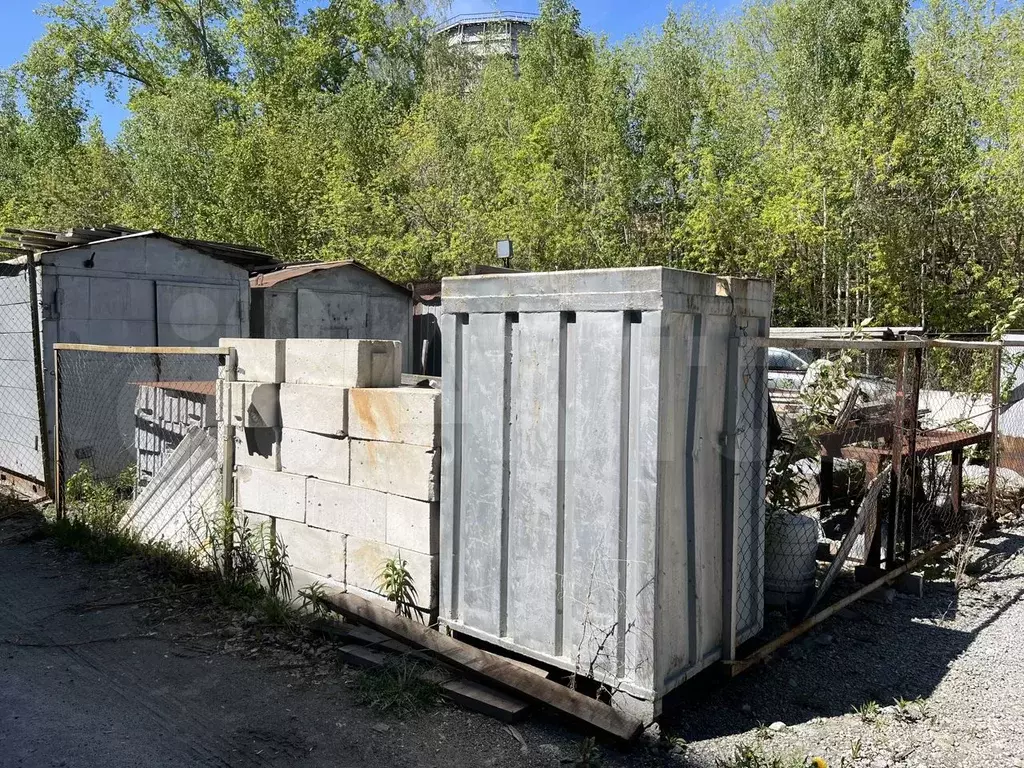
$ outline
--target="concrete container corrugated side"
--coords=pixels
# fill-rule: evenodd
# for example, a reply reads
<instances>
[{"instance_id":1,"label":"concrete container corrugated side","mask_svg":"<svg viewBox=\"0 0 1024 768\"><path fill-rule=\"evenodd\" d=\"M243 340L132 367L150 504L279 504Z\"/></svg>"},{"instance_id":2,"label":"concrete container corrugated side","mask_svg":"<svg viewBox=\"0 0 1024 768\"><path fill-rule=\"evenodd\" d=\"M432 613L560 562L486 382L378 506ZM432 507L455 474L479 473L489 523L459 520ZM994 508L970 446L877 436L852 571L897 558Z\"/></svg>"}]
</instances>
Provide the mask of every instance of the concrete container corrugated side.
<instances>
[{"instance_id":1,"label":"concrete container corrugated side","mask_svg":"<svg viewBox=\"0 0 1024 768\"><path fill-rule=\"evenodd\" d=\"M752 339L768 336L771 284L658 268L477 276L443 281L443 404L440 592L442 621L455 630L611 684L618 700L655 714L664 694L762 628L763 463L765 439L764 351Z\"/></svg>"}]
</instances>

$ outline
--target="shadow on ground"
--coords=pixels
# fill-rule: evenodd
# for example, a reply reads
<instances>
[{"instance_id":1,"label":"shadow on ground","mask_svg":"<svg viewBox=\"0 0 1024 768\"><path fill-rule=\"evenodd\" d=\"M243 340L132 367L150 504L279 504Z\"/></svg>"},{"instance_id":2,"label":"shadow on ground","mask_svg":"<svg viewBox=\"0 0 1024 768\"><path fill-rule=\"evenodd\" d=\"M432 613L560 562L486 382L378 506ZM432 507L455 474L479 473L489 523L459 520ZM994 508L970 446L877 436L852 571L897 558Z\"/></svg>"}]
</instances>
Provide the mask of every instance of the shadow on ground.
<instances>
[{"instance_id":1,"label":"shadow on ground","mask_svg":"<svg viewBox=\"0 0 1024 768\"><path fill-rule=\"evenodd\" d=\"M0 544L18 543L29 540L39 535L44 523L44 517L38 506L18 496L12 491L0 488Z\"/></svg>"},{"instance_id":2,"label":"shadow on ground","mask_svg":"<svg viewBox=\"0 0 1024 768\"><path fill-rule=\"evenodd\" d=\"M992 601L990 595L969 589L958 594L949 580L926 583L924 598L896 595L890 603L878 598L860 600L778 652L770 661L732 680L723 681L719 673L710 672L680 689L666 701L661 728L690 742L742 733L762 724L781 721L791 726L816 718L842 716L872 700L885 707L898 698L910 700L930 695L945 675L950 664L968 648L978 634L1024 595L1024 587ZM987 572L1024 548L1024 536L999 532L977 546L987 552L974 564L979 582L987 583ZM953 626L963 603L981 602L983 618L966 630ZM993 575L994 583L1006 577Z\"/></svg>"}]
</instances>

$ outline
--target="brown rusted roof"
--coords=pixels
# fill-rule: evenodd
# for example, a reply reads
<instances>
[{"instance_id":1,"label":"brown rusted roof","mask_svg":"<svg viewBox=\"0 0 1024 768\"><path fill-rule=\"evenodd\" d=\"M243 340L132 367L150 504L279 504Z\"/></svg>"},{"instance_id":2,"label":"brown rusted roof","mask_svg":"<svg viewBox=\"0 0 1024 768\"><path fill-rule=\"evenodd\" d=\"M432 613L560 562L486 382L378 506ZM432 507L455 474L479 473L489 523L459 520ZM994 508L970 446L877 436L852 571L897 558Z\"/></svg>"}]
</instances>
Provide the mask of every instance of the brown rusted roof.
<instances>
[{"instance_id":1,"label":"brown rusted roof","mask_svg":"<svg viewBox=\"0 0 1024 768\"><path fill-rule=\"evenodd\" d=\"M216 390L216 381L141 381L133 383L139 386L146 386L155 388L185 392L207 396L211 396L215 394Z\"/></svg>"},{"instance_id":2,"label":"brown rusted roof","mask_svg":"<svg viewBox=\"0 0 1024 768\"><path fill-rule=\"evenodd\" d=\"M410 293L408 288L390 280L355 260L341 260L326 262L313 262L288 265L255 274L250 279L250 287L255 288L265 288L274 286L291 279L303 276L314 272L338 268L353 267L361 270L389 284L405 293Z\"/></svg>"}]
</instances>

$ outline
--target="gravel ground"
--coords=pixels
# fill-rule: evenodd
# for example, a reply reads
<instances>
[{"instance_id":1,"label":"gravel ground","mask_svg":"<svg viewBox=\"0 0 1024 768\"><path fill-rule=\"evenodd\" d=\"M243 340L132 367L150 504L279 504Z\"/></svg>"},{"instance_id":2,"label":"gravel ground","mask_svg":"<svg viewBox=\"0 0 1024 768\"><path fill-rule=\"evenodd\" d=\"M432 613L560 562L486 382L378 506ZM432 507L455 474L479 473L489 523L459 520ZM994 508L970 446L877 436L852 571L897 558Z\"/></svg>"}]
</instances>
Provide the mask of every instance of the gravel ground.
<instances>
[{"instance_id":1,"label":"gravel ground","mask_svg":"<svg viewBox=\"0 0 1024 768\"><path fill-rule=\"evenodd\" d=\"M1024 766L1024 603L1020 599L1024 591L1024 529L1012 529L986 539L973 553L974 586L955 592L945 569L933 568L922 599L889 592L872 601L861 600L781 652L769 663L726 685L708 685L706 691L686 691L665 720L664 729L687 739L689 758L706 764L730 756L737 745L754 744L766 755L803 760L815 755L825 758L830 766L966 768L1000 766ZM878 705L879 713L872 715L871 701Z\"/></svg>"},{"instance_id":2,"label":"gravel ground","mask_svg":"<svg viewBox=\"0 0 1024 768\"><path fill-rule=\"evenodd\" d=\"M766 755L792 758L797 765L813 754L827 758L829 766L1024 766L1024 663L1017 649L1024 643L1024 559L1015 554L1024 544L1024 529L985 541L976 585L957 594L944 578L929 582L923 600L898 595L872 602L861 601L767 663L733 681L696 680L668 704L661 738L623 749L600 739L589 761L580 759L586 733L551 713L539 711L513 728L447 703L405 720L378 714L358 701L354 687L360 673L336 661L336 647L303 634L267 630L196 595L159 597L169 589L137 563L91 564L45 540L18 541L33 528L8 518L0 528L0 766L565 766L715 766L739 745L752 744ZM875 701L881 710L872 717L851 713ZM915 702L900 710L892 701L898 698Z\"/></svg>"}]
</instances>

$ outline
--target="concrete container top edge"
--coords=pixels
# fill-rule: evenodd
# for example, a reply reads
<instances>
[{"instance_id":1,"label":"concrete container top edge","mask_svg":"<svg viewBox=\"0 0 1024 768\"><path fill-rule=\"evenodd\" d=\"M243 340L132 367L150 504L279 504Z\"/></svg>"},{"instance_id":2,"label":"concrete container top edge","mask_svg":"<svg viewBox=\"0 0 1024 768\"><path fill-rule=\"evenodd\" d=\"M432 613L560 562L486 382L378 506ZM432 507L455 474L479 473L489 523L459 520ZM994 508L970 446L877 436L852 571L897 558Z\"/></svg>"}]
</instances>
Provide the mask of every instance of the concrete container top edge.
<instances>
[{"instance_id":1,"label":"concrete container top edge","mask_svg":"<svg viewBox=\"0 0 1024 768\"><path fill-rule=\"evenodd\" d=\"M754 278L721 277L711 274L657 266L530 273L507 273L448 278L442 280L442 303L444 312L484 311L487 304L493 304L493 311L541 311L583 309L588 311L613 310L652 310L678 307L679 303L674 297L717 299L741 303L746 310L759 315L769 313L774 289L771 281Z\"/></svg>"}]
</instances>

